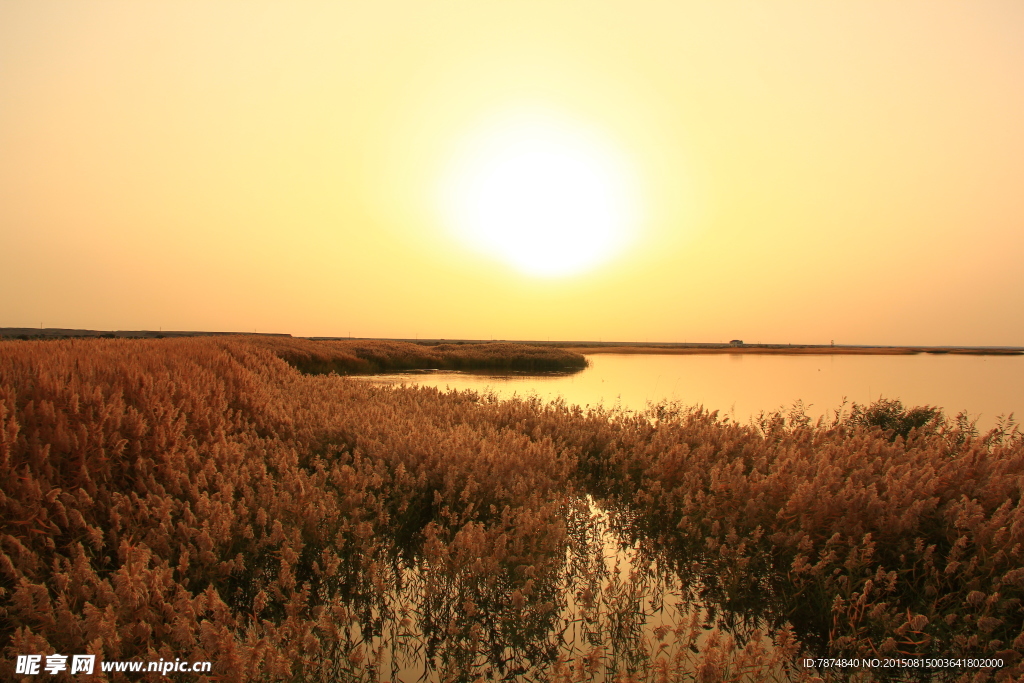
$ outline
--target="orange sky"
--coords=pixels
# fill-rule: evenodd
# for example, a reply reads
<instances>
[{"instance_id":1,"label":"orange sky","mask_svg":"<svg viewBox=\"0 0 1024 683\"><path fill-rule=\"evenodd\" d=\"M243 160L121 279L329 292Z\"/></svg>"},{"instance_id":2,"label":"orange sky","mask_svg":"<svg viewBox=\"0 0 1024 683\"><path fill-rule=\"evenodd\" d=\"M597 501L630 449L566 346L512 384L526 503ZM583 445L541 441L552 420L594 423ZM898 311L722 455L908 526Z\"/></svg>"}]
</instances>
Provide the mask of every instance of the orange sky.
<instances>
[{"instance_id":1,"label":"orange sky","mask_svg":"<svg viewBox=\"0 0 1024 683\"><path fill-rule=\"evenodd\" d=\"M97 2L6 1L0 13L0 326L278 331L301 335L532 339L880 343L1024 345L1024 5L1019 2L558 2ZM643 207L620 249L590 270L550 278L527 274L459 239L437 207L438 186L468 136L488 121L524 107L545 110L609 143L635 173Z\"/></svg>"}]
</instances>

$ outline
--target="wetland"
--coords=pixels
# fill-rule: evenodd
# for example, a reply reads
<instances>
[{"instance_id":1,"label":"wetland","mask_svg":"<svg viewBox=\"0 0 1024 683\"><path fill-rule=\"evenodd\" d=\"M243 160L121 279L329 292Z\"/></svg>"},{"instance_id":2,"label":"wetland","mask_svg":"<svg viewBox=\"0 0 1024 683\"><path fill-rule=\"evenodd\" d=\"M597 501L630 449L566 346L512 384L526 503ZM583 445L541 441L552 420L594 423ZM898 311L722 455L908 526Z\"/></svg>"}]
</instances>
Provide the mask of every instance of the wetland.
<instances>
[{"instance_id":1,"label":"wetland","mask_svg":"<svg viewBox=\"0 0 1024 683\"><path fill-rule=\"evenodd\" d=\"M637 408L422 386L386 386L337 372L348 363L426 369L420 349L393 343L363 348L304 340L221 337L0 342L0 441L3 643L6 663L23 652L89 652L112 659L188 656L212 661L219 680L473 681L477 680L642 681L806 680L830 673L801 667L802 657L983 657L1004 663L986 670L869 672L880 679L1000 679L1021 674L1024 521L1020 497L1024 471L1024 438L1009 421L985 430L969 418L885 398L817 418L797 406L736 421L699 406L660 401ZM499 357L535 364L534 352L505 348ZM478 358L479 350L461 349L455 358Z\"/></svg>"}]
</instances>

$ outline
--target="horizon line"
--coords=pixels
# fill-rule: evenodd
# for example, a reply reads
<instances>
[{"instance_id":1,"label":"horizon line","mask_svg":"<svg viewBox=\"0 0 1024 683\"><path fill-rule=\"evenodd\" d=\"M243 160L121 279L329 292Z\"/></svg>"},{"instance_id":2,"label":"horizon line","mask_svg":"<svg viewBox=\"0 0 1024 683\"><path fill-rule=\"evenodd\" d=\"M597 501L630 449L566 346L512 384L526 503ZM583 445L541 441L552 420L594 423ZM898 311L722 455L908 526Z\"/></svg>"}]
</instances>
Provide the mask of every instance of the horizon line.
<instances>
[{"instance_id":1,"label":"horizon line","mask_svg":"<svg viewBox=\"0 0 1024 683\"><path fill-rule=\"evenodd\" d=\"M330 336L323 335L295 336L289 333L270 332L179 330L99 330L72 328L54 328L0 327L0 338L42 338L65 337L91 338L111 335L116 338L148 338L202 336L227 336L231 335L284 337L317 341L394 341L421 344L459 343L463 344L510 343L545 346L561 346L599 348L631 347L636 348L719 349L879 349L914 351L941 350L1024 352L1024 346L947 344L941 345L901 344L830 344L763 342L749 343L738 340L711 342L628 341L580 340L565 339L561 340L433 338Z\"/></svg>"}]
</instances>

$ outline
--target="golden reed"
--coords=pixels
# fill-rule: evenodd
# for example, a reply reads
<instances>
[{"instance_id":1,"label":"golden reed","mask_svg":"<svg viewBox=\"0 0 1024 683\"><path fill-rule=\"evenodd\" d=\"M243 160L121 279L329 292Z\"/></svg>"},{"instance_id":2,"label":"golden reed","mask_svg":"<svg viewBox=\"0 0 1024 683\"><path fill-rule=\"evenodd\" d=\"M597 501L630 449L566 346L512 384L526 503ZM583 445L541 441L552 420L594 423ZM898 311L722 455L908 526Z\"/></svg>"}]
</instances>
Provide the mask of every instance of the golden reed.
<instances>
[{"instance_id":1,"label":"golden reed","mask_svg":"<svg viewBox=\"0 0 1024 683\"><path fill-rule=\"evenodd\" d=\"M1024 581L1024 440L1011 424L979 436L967 422L888 402L812 423L798 410L741 426L704 411L663 404L639 415L428 389L374 387L336 374L387 368L541 365L539 352L503 347L466 349L248 338L205 338L148 340L0 341L0 676L11 679L16 654L88 653L111 659L185 658L214 661L213 681L395 680L413 670L433 680L698 681L813 679L819 672L800 666L803 657L971 656L1003 659L1002 669L942 671L940 678L1011 680L1024 674L1021 598ZM608 538L620 545L612 555L628 565L608 564Z\"/></svg>"}]
</instances>

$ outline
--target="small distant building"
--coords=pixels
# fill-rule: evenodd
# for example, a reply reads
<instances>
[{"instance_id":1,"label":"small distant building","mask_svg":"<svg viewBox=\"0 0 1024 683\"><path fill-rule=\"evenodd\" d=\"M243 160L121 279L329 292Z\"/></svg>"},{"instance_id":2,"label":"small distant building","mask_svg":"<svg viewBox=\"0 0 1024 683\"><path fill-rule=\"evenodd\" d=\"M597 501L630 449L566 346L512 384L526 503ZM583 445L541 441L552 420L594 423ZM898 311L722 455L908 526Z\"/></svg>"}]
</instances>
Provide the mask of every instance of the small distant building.
<instances>
[{"instance_id":1,"label":"small distant building","mask_svg":"<svg viewBox=\"0 0 1024 683\"><path fill-rule=\"evenodd\" d=\"M743 341L738 339L733 339L735 340L730 340L729 345L732 346L743 346L744 342Z\"/></svg>"}]
</instances>

